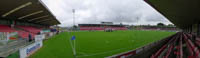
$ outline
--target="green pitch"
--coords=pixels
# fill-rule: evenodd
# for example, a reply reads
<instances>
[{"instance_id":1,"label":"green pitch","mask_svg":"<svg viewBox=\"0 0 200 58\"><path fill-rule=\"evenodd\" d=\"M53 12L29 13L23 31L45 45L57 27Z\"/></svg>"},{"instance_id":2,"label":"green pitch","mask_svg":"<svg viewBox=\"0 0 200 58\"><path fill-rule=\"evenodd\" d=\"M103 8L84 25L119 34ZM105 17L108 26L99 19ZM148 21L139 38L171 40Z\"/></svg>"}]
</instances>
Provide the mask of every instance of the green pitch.
<instances>
[{"instance_id":1,"label":"green pitch","mask_svg":"<svg viewBox=\"0 0 200 58\"><path fill-rule=\"evenodd\" d=\"M74 58L71 46L69 41L71 36L74 35L76 36L76 45L77 57L80 58L102 58L123 52L124 52L138 48L139 48L148 44L164 38L175 33L176 32L172 32L154 31L119 31L109 32L97 31L91 32L85 31L81 31L79 32L73 32L67 33L69 32L64 32L60 34L53 37L46 41L44 41L44 46L38 51L31 56L29 57L32 58Z\"/></svg>"}]
</instances>

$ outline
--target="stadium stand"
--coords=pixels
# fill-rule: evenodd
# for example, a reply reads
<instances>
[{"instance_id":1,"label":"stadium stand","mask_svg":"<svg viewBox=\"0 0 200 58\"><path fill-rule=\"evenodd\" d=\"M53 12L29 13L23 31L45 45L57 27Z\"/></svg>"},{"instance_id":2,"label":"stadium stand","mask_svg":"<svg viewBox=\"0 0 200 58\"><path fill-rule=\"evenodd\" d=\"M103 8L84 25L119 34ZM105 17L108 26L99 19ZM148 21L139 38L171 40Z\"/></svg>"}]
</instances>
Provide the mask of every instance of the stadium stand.
<instances>
[{"instance_id":1,"label":"stadium stand","mask_svg":"<svg viewBox=\"0 0 200 58\"><path fill-rule=\"evenodd\" d=\"M41 29L37 29L36 27L28 26L16 26L23 29L29 32L35 33L35 34L41 31Z\"/></svg>"},{"instance_id":2,"label":"stadium stand","mask_svg":"<svg viewBox=\"0 0 200 58\"><path fill-rule=\"evenodd\" d=\"M18 34L21 38L28 39L29 33L30 32L22 31L18 31L17 30ZM32 36L34 36L36 34L30 33ZM33 37L32 37L32 38L33 38Z\"/></svg>"},{"instance_id":3,"label":"stadium stand","mask_svg":"<svg viewBox=\"0 0 200 58\"><path fill-rule=\"evenodd\" d=\"M104 30L104 28L100 27L90 27L84 26L80 26L80 30Z\"/></svg>"},{"instance_id":4,"label":"stadium stand","mask_svg":"<svg viewBox=\"0 0 200 58\"><path fill-rule=\"evenodd\" d=\"M29 37L30 37L29 34L30 34L32 38L30 39L34 40L35 35L37 35L41 33L48 37L50 33L51 34L52 34L51 31L48 30L53 29L49 27L54 26L60 24L60 23L49 10L43 3L41 0L0 0L0 36L0 57L6 57L13 53L14 53L19 50L19 48L26 46L32 43L34 43L34 41L29 42L26 40L30 40ZM45 30L45 31L43 30L44 28ZM47 33L44 33L45 32Z\"/></svg>"},{"instance_id":5,"label":"stadium stand","mask_svg":"<svg viewBox=\"0 0 200 58\"><path fill-rule=\"evenodd\" d=\"M10 26L6 25L0 25L0 32L15 32L16 30L11 28Z\"/></svg>"},{"instance_id":6,"label":"stadium stand","mask_svg":"<svg viewBox=\"0 0 200 58\"><path fill-rule=\"evenodd\" d=\"M200 53L198 43L195 44L196 40L195 42L192 41L192 36L195 36L187 33L180 33L180 35L177 35L177 38L174 38L177 40L171 39L172 41L167 42L171 44L166 44L162 46L164 47L162 47L155 53L150 57L153 58L161 58L159 57L163 58L161 57L166 58L181 58L185 57L190 58L200 58ZM168 52L163 51L164 49L168 49ZM164 53L166 55L164 56L159 54ZM197 38L199 37L195 38L197 40L200 40ZM187 46L182 46L185 45ZM174 43L176 44L173 44ZM185 48L187 49L184 49Z\"/></svg>"},{"instance_id":7,"label":"stadium stand","mask_svg":"<svg viewBox=\"0 0 200 58\"><path fill-rule=\"evenodd\" d=\"M145 46L141 48L131 51L132 52L136 52L136 53L129 54L129 56L127 56L128 52L123 54L120 54L119 56L114 56L114 58L119 58L123 56L120 56L121 55L125 56L123 57L132 58L200 58L200 43L199 45L200 40L199 36L185 32L179 32L171 36L161 40ZM138 50L140 52L137 52Z\"/></svg>"},{"instance_id":8,"label":"stadium stand","mask_svg":"<svg viewBox=\"0 0 200 58\"><path fill-rule=\"evenodd\" d=\"M168 40L166 42L164 41L158 41L143 47L147 47L149 48L144 48L136 49L136 51L137 51L141 49L143 50L131 56L127 56L127 57L140 58L200 58L200 36L200 22L199 18L200 18L198 14L200 13L200 6L199 4L200 0L191 0L193 1L185 0L148 0L143 0L146 2L156 10L159 12L179 28L182 30L176 34L176 35L166 39L162 39L164 40ZM150 28L149 28L147 29L152 29ZM154 46L155 45L157 46ZM148 47L149 46L151 47Z\"/></svg>"},{"instance_id":9,"label":"stadium stand","mask_svg":"<svg viewBox=\"0 0 200 58\"><path fill-rule=\"evenodd\" d=\"M126 25L120 25L114 24L111 22L107 22L110 24L106 24L106 22L102 22L101 24L79 24L80 31L81 30L104 30L110 28L108 29L117 30L128 30L128 28L126 28Z\"/></svg>"},{"instance_id":10,"label":"stadium stand","mask_svg":"<svg viewBox=\"0 0 200 58\"><path fill-rule=\"evenodd\" d=\"M86 27L80 26L80 30L105 30L106 28L110 28L114 30L127 30L127 28L125 27Z\"/></svg>"}]
</instances>

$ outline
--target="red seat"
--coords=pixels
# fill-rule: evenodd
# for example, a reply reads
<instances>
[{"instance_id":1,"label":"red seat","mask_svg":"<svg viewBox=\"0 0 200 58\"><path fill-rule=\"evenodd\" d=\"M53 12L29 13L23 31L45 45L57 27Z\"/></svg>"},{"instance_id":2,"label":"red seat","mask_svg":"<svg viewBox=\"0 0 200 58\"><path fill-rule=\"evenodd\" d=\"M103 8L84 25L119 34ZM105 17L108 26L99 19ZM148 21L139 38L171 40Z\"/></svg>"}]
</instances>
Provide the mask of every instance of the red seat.
<instances>
[{"instance_id":1,"label":"red seat","mask_svg":"<svg viewBox=\"0 0 200 58\"><path fill-rule=\"evenodd\" d=\"M16 32L16 30L12 29L10 26L6 25L0 25L0 32Z\"/></svg>"},{"instance_id":2,"label":"red seat","mask_svg":"<svg viewBox=\"0 0 200 58\"><path fill-rule=\"evenodd\" d=\"M23 38L28 38L29 34L29 32L23 31L17 31L19 36ZM33 39L35 35L36 34L30 33L32 37Z\"/></svg>"},{"instance_id":3,"label":"red seat","mask_svg":"<svg viewBox=\"0 0 200 58\"><path fill-rule=\"evenodd\" d=\"M37 30L37 28L30 26L16 26L18 27L28 31L33 33L37 33L41 31L43 29L39 28Z\"/></svg>"},{"instance_id":4,"label":"red seat","mask_svg":"<svg viewBox=\"0 0 200 58\"><path fill-rule=\"evenodd\" d=\"M158 50L155 54L150 57L152 58L156 58L163 52L166 47L167 49L167 45L165 45L161 47L162 48Z\"/></svg>"}]
</instances>

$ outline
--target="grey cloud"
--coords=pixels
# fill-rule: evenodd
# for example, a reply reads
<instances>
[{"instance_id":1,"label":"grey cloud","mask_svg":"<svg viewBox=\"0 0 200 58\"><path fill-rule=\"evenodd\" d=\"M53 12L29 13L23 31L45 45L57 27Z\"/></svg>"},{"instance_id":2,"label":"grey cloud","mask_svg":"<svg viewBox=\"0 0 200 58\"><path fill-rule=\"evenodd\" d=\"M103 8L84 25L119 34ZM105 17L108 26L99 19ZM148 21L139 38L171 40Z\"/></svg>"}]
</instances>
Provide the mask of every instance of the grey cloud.
<instances>
[{"instance_id":1,"label":"grey cloud","mask_svg":"<svg viewBox=\"0 0 200 58\"><path fill-rule=\"evenodd\" d=\"M138 20L140 23L141 24L153 24L153 22L157 22L170 23L169 21L152 8L142 0L43 0L45 3L50 9L57 18L62 24L59 26L72 26L73 17L72 16L72 9L76 9L76 24L83 23L98 23L102 21L106 21L118 23L122 23L121 22L129 24L135 24ZM150 22L152 23L149 23Z\"/></svg>"}]
</instances>

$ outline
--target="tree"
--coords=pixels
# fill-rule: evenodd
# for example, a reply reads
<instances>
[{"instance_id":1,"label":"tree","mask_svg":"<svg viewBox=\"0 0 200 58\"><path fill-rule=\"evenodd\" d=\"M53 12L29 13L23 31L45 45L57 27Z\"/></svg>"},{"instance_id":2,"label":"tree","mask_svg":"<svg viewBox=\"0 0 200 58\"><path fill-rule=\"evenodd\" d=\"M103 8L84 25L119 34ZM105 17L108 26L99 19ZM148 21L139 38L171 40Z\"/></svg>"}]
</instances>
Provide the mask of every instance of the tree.
<instances>
[{"instance_id":1,"label":"tree","mask_svg":"<svg viewBox=\"0 0 200 58\"><path fill-rule=\"evenodd\" d=\"M174 27L174 25L172 24L168 24L169 27Z\"/></svg>"},{"instance_id":2,"label":"tree","mask_svg":"<svg viewBox=\"0 0 200 58\"><path fill-rule=\"evenodd\" d=\"M157 26L165 26L165 24L163 23L158 23Z\"/></svg>"},{"instance_id":3,"label":"tree","mask_svg":"<svg viewBox=\"0 0 200 58\"><path fill-rule=\"evenodd\" d=\"M73 27L72 25L72 30L75 30L73 31L77 30L78 26L74 25Z\"/></svg>"},{"instance_id":4,"label":"tree","mask_svg":"<svg viewBox=\"0 0 200 58\"><path fill-rule=\"evenodd\" d=\"M74 25L73 28L77 28L79 26Z\"/></svg>"}]
</instances>

